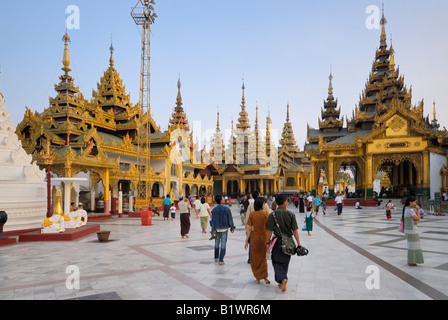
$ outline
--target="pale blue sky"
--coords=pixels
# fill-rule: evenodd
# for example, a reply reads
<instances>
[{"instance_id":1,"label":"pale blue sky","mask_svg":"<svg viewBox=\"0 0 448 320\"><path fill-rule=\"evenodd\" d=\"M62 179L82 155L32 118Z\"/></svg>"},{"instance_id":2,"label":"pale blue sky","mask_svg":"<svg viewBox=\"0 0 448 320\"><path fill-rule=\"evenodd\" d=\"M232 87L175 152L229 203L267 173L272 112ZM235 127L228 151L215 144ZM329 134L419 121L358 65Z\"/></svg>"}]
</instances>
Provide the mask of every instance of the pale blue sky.
<instances>
[{"instance_id":1,"label":"pale blue sky","mask_svg":"<svg viewBox=\"0 0 448 320\"><path fill-rule=\"evenodd\" d=\"M331 64L333 69L335 95L342 109L342 114L351 116L370 71L376 49L379 45L380 30L366 28L366 8L370 5L381 6L382 1L346 0L341 1L263 0L156 0L156 11L159 17L153 27L152 48L152 95L151 100L153 117L162 128L166 128L176 100L178 75L181 74L183 102L190 122L201 121L203 130L216 127L216 107L220 108L222 129L229 129L232 116L236 122L240 110L242 77L245 77L247 105L252 128L255 120L255 108L257 103L260 110L260 126L264 129L266 116L270 105L273 128L281 131L286 117L286 103L290 103L294 134L301 150L306 139L306 125L317 127L323 100L327 97L328 79ZM65 31L65 8L70 5L77 5L80 10L80 30L68 30L72 41L70 47L72 75L86 99L90 99L92 91L108 66L110 39L112 33L115 50L115 66L120 73L133 103L139 100L140 31L130 16L130 10L138 0L87 1L83 0L55 0L37 1L23 0L0 3L0 89L4 95L13 123L21 122L27 105L33 111L41 111L48 106L48 96L55 96L54 87L61 73L63 48L62 37ZM408 87L413 86L413 104L425 98L425 114L432 114L432 101L436 100L439 121L448 127L447 89L448 83L448 45L447 41L448 21L448 2L444 0L415 1L389 0L385 2L388 39L392 34L396 61Z\"/></svg>"}]
</instances>

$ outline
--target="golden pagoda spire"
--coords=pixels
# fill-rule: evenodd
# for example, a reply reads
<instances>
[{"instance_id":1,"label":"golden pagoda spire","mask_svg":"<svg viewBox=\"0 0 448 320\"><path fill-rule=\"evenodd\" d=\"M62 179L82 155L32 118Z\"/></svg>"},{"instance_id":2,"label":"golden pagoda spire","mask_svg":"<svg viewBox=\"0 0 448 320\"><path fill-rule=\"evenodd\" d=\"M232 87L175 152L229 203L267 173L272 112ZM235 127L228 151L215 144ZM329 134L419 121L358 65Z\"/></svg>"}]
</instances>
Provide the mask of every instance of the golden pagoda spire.
<instances>
[{"instance_id":1,"label":"golden pagoda spire","mask_svg":"<svg viewBox=\"0 0 448 320\"><path fill-rule=\"evenodd\" d=\"M65 72L66 76L71 70L69 67L71 63L69 54L68 43L70 43L71 42L70 37L69 37L67 32L66 32L62 39L65 43L63 58L62 63L63 61L64 68L61 69Z\"/></svg>"},{"instance_id":2,"label":"golden pagoda spire","mask_svg":"<svg viewBox=\"0 0 448 320\"><path fill-rule=\"evenodd\" d=\"M182 105L181 87L181 83L180 74L178 80L177 84L178 88L177 101L178 106L181 105Z\"/></svg>"},{"instance_id":3,"label":"golden pagoda spire","mask_svg":"<svg viewBox=\"0 0 448 320\"><path fill-rule=\"evenodd\" d=\"M433 119L436 120L436 103L434 99L433 106Z\"/></svg>"},{"instance_id":4,"label":"golden pagoda spire","mask_svg":"<svg viewBox=\"0 0 448 320\"><path fill-rule=\"evenodd\" d=\"M242 107L244 111L245 109L245 83L243 78L242 91Z\"/></svg>"},{"instance_id":5,"label":"golden pagoda spire","mask_svg":"<svg viewBox=\"0 0 448 320\"><path fill-rule=\"evenodd\" d=\"M259 126L258 113L259 109L258 107L258 103L256 106L256 114L255 127L257 131Z\"/></svg>"},{"instance_id":6,"label":"golden pagoda spire","mask_svg":"<svg viewBox=\"0 0 448 320\"><path fill-rule=\"evenodd\" d=\"M181 85L180 74L179 77L177 84L178 90L176 101L176 105L173 115L172 113L172 118L170 121L171 126L179 125L181 129L187 130L188 131L190 130L187 119L186 114L183 107L181 106L183 105L181 93Z\"/></svg>"},{"instance_id":7,"label":"golden pagoda spire","mask_svg":"<svg viewBox=\"0 0 448 320\"><path fill-rule=\"evenodd\" d=\"M330 69L329 83L328 94L328 100L334 100L333 92L334 93L333 83L332 66Z\"/></svg>"},{"instance_id":8,"label":"golden pagoda spire","mask_svg":"<svg viewBox=\"0 0 448 320\"><path fill-rule=\"evenodd\" d=\"M394 75L393 74L395 70L395 66L394 51L392 43L392 36L391 38L390 54L390 58L389 69L390 75Z\"/></svg>"},{"instance_id":9,"label":"golden pagoda spire","mask_svg":"<svg viewBox=\"0 0 448 320\"><path fill-rule=\"evenodd\" d=\"M217 109L217 125L216 132L220 132L220 117L219 106Z\"/></svg>"},{"instance_id":10,"label":"golden pagoda spire","mask_svg":"<svg viewBox=\"0 0 448 320\"><path fill-rule=\"evenodd\" d=\"M270 129L272 122L272 120L270 116L270 106L268 106L268 115L266 119L267 127L268 128L269 126L269 130Z\"/></svg>"},{"instance_id":11,"label":"golden pagoda spire","mask_svg":"<svg viewBox=\"0 0 448 320\"><path fill-rule=\"evenodd\" d=\"M387 19L385 18L384 9L384 4L383 2L382 9L382 18L380 22L382 27L380 42L381 43L380 48L384 47L385 49L387 46L387 42L386 44L387 38L386 33L385 26L387 23Z\"/></svg>"},{"instance_id":12,"label":"golden pagoda spire","mask_svg":"<svg viewBox=\"0 0 448 320\"><path fill-rule=\"evenodd\" d=\"M272 121L270 115L270 107L268 107L268 115L266 118L266 154L269 158L270 155L271 139L271 129Z\"/></svg>"},{"instance_id":13,"label":"golden pagoda spire","mask_svg":"<svg viewBox=\"0 0 448 320\"><path fill-rule=\"evenodd\" d=\"M287 107L287 118L283 129L282 138L279 145L286 146L291 150L298 152L298 147L297 147L293 131L292 124L290 121L290 106L288 102Z\"/></svg>"},{"instance_id":14,"label":"golden pagoda spire","mask_svg":"<svg viewBox=\"0 0 448 320\"><path fill-rule=\"evenodd\" d=\"M113 58L114 49L113 44L112 37L111 35L111 39L110 54L110 58L109 63L110 61L110 67L113 68L114 66L114 56Z\"/></svg>"},{"instance_id":15,"label":"golden pagoda spire","mask_svg":"<svg viewBox=\"0 0 448 320\"><path fill-rule=\"evenodd\" d=\"M246 106L245 101L246 103L245 96L245 85L244 80L243 78L242 92L242 96L241 111L239 114L238 123L236 126L240 133L244 133L249 130L250 130L250 126L248 116L248 114L246 110Z\"/></svg>"}]
</instances>

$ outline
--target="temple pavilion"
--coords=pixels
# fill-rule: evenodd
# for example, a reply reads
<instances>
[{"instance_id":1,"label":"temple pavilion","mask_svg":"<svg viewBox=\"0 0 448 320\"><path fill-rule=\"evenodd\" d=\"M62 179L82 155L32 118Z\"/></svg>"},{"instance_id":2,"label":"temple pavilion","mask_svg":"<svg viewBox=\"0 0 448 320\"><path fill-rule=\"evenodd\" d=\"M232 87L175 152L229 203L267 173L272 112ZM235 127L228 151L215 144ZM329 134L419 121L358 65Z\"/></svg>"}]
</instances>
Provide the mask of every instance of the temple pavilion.
<instances>
[{"instance_id":1,"label":"temple pavilion","mask_svg":"<svg viewBox=\"0 0 448 320\"><path fill-rule=\"evenodd\" d=\"M55 177L75 177L81 175L88 177L90 191L83 200L89 203L90 211L116 212L119 192L123 193L125 211L134 209L128 203L133 202L137 211L141 206L148 205L145 195L139 194L149 184L153 203L159 207L164 196L168 194L176 200L180 194L211 196L213 191L213 178L202 171L206 166L192 159L202 152L191 143L188 121L182 106L181 84L179 79L176 106L168 130L162 131L149 113L143 113L139 104L132 104L117 70L114 65L114 47L110 48L109 66L93 92L91 100L87 100L75 84L70 72L69 37L67 32L64 37L63 74L59 77L60 83L55 85L56 96L49 99L49 106L41 113L33 112L27 108L23 120L17 127L17 133L25 149L42 169L47 169L45 151L48 145L56 154L50 170ZM72 185L72 201L78 204L80 190L79 186ZM141 132L150 132L150 144L141 142L148 141L144 133L139 134L140 128L147 128ZM146 157L150 157L150 168L145 167Z\"/></svg>"},{"instance_id":2,"label":"temple pavilion","mask_svg":"<svg viewBox=\"0 0 448 320\"><path fill-rule=\"evenodd\" d=\"M337 191L343 192L349 186L343 179L338 181L340 171L349 173L354 182L349 184L355 189L354 196L371 198L374 191L374 180L380 176L382 188L376 192L392 197L401 197L409 195L423 195L433 199L435 193L445 189L447 185L447 160L448 142L446 129L441 130L436 115L435 102L433 120L423 115L424 102L420 101L416 105L412 105L412 86L409 90L404 83L404 79L395 63L395 51L391 43L388 47L385 26L387 22L383 12L381 23L381 32L380 45L375 54L375 58L365 88L360 96L360 102L353 111L351 119L346 118L346 126L340 115L341 109L338 105L338 100L334 98L333 77L331 73L328 94L322 111L318 130L308 126L306 150L311 160L311 191L316 192L322 187L318 181L322 174L326 176L330 197Z\"/></svg>"},{"instance_id":3,"label":"temple pavilion","mask_svg":"<svg viewBox=\"0 0 448 320\"><path fill-rule=\"evenodd\" d=\"M213 164L207 168L213 177L215 193L236 196L258 191L262 194L276 194L281 193L292 194L309 190L310 162L304 152L300 150L296 143L290 117L290 107L288 103L286 119L281 136L272 134L272 121L269 114L266 118L266 135L262 134L259 124L259 109L256 105L256 113L255 124L252 131L247 110L245 94L246 87L243 81L242 92L241 109L236 127L232 123L230 137L226 145L220 128L219 117L219 112L216 132L212 142L212 150ZM276 137L280 139L275 141Z\"/></svg>"}]
</instances>

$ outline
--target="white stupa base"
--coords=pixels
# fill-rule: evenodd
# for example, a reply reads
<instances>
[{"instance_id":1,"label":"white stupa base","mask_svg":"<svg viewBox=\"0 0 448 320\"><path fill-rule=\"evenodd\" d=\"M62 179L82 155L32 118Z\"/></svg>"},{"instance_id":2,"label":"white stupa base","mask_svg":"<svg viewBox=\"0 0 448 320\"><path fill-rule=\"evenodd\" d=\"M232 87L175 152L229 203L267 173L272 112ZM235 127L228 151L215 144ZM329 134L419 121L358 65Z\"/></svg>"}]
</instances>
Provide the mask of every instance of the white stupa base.
<instances>
[{"instance_id":1,"label":"white stupa base","mask_svg":"<svg viewBox=\"0 0 448 320\"><path fill-rule=\"evenodd\" d=\"M4 232L19 231L23 230L38 229L41 227L42 222L46 217L47 209L46 192L46 188L45 184L39 183L30 183L8 182L3 181L0 184L0 192L3 196L1 202L2 210L8 214L8 220L4 227Z\"/></svg>"}]
</instances>

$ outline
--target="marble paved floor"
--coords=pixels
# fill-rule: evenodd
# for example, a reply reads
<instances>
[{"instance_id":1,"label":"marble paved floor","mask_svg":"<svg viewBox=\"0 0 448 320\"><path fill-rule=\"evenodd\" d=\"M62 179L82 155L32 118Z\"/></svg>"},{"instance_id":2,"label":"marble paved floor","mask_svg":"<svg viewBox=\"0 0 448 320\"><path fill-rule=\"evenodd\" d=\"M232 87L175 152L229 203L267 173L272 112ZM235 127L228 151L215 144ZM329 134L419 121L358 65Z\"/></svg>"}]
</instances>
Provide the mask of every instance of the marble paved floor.
<instances>
[{"instance_id":1,"label":"marble paved floor","mask_svg":"<svg viewBox=\"0 0 448 320\"><path fill-rule=\"evenodd\" d=\"M179 221L167 221L155 216L152 226L142 227L139 219L123 218L100 222L101 230L111 230L111 242L99 243L95 235L71 243L53 242L18 243L10 246L0 247L0 300L66 300L70 299L139 300L335 300L415 300L448 299L448 217L426 216L418 227L424 252L425 264L410 268L406 262L406 241L404 235L397 232L400 214L397 209L390 221L386 220L384 212L375 208L359 210L345 208L342 216L337 216L330 207L326 216L319 214L311 236L300 230L301 243L311 251L307 257L293 257L290 264L288 290L282 294L274 282L273 269L269 261L270 285L255 284L244 247L245 234L235 205L232 210L237 228L234 234L229 234L225 266L218 266L213 259L213 242L208 240L210 235L201 233L199 220L192 218L192 226L189 239L181 239ZM76 266L80 276L79 289L67 287L67 279L71 285L72 274L66 270L68 266ZM301 228L305 216L291 205L290 209L295 213ZM378 286L372 288L372 278L377 275L375 282Z\"/></svg>"}]
</instances>

